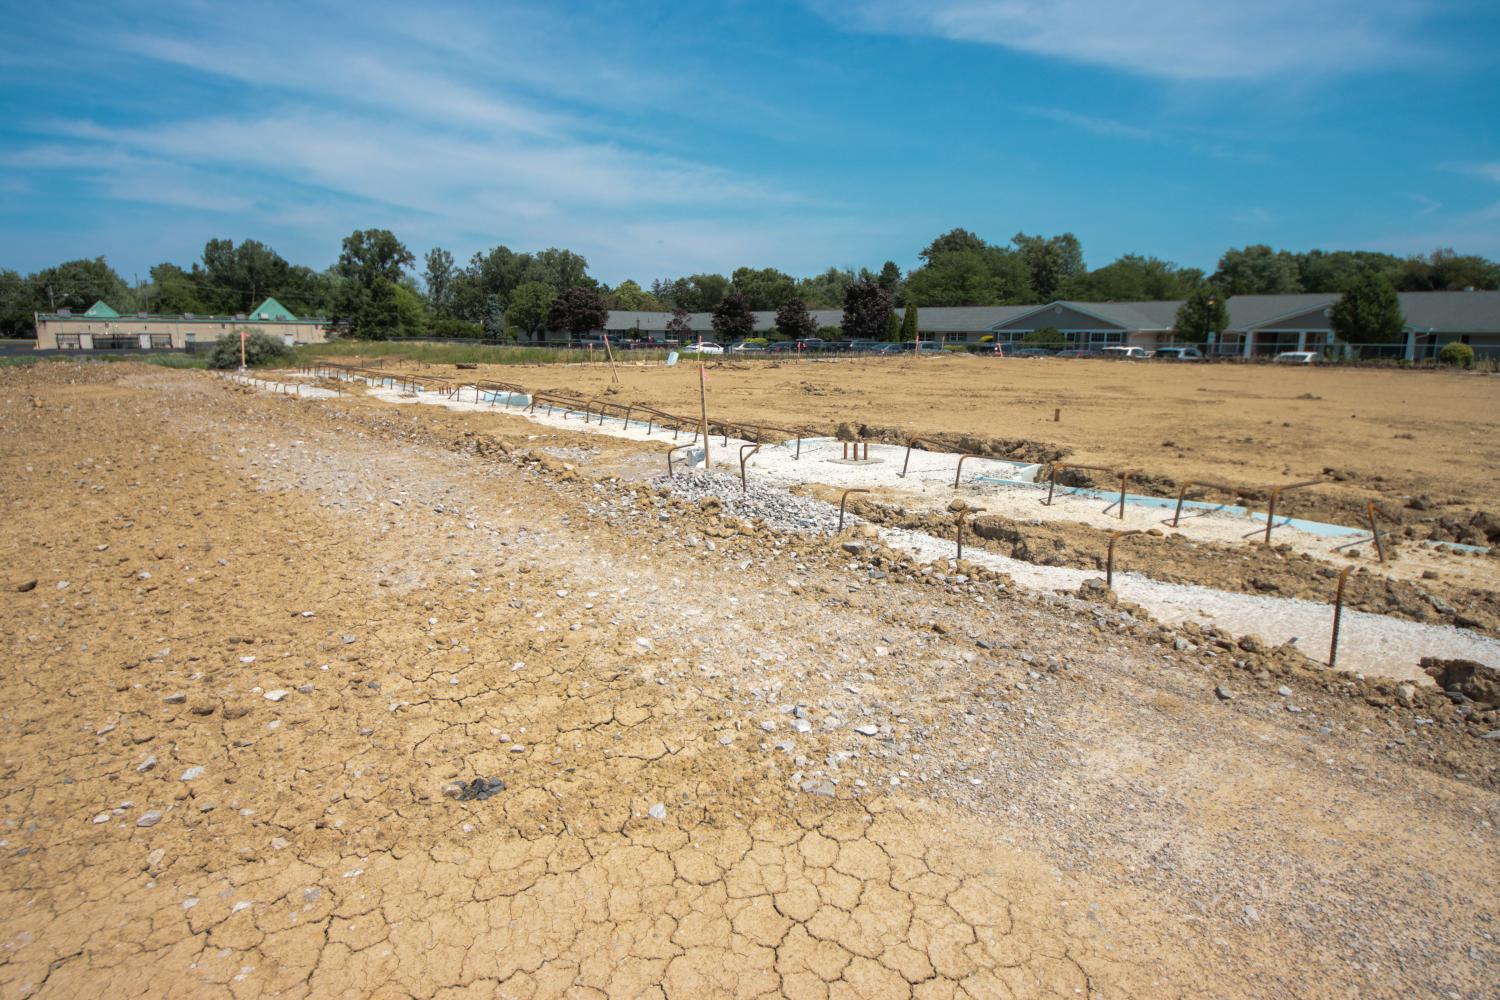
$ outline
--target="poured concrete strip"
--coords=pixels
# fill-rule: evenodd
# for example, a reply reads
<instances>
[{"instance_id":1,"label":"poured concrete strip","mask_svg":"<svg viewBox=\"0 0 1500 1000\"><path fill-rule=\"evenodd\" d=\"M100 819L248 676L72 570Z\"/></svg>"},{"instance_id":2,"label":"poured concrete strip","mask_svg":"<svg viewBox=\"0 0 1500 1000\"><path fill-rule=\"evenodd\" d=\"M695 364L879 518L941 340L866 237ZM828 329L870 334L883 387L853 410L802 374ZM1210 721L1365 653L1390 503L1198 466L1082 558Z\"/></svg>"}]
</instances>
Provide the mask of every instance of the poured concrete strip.
<instances>
[{"instance_id":1,"label":"poured concrete strip","mask_svg":"<svg viewBox=\"0 0 1500 1000\"><path fill-rule=\"evenodd\" d=\"M1161 622L1172 624L1193 621L1203 625L1215 625L1235 635L1255 634L1272 646L1294 640L1299 649L1315 661L1327 661L1333 613L1332 605L1303 600L1234 593L1201 586L1168 583L1126 572L1115 573L1115 592L1122 600L1142 606ZM1418 663L1425 656L1470 659L1500 668L1500 641L1451 626L1437 626L1347 609L1343 612L1338 663L1343 671L1428 683ZM1066 567L1042 566L978 549L967 549L964 559L1010 576L1020 585L1038 591L1076 590L1086 579L1100 579L1100 572ZM956 550L953 541L901 529L881 529L881 536L890 546L912 553L924 561L950 559Z\"/></svg>"},{"instance_id":2,"label":"poured concrete strip","mask_svg":"<svg viewBox=\"0 0 1500 1000\"><path fill-rule=\"evenodd\" d=\"M1207 587L1166 583L1126 572L1116 573L1116 592L1123 600L1140 605L1159 620L1170 624L1188 621L1217 626L1237 635L1254 634L1273 645L1295 639L1299 648L1316 661L1326 661L1333 614L1332 605L1301 600L1226 592ZM1423 624L1371 613L1344 611L1339 657L1340 670L1426 683L1418 662L1425 656L1474 660L1500 668L1500 642L1463 629ZM840 486L946 483L950 495L957 455L913 450L907 478L897 479L905 447L871 445L870 454L883 460L869 465L841 464L833 460L842 452L838 440L803 438L802 460L793 460L794 445L765 446L751 461L759 477L784 486L817 483ZM1076 590L1086 579L1100 577L1097 571L1038 565L973 548L965 556L976 564L1010 575L1019 585L1038 591ZM583 430L644 442L668 442L672 435L658 428L648 437L644 426L624 426L618 417L584 426L580 411L529 414L511 409L533 421L560 429ZM954 554L954 542L923 533L897 529L879 529L887 544L927 561L944 561ZM457 410L493 412L493 405L433 396L403 396L395 390L376 390L372 395L394 403L433 403ZM702 449L688 450L688 465L702 464ZM1000 460L974 459L1000 468L1020 465ZM730 437L729 449L746 442ZM715 435L712 443L721 449L722 438Z\"/></svg>"}]
</instances>

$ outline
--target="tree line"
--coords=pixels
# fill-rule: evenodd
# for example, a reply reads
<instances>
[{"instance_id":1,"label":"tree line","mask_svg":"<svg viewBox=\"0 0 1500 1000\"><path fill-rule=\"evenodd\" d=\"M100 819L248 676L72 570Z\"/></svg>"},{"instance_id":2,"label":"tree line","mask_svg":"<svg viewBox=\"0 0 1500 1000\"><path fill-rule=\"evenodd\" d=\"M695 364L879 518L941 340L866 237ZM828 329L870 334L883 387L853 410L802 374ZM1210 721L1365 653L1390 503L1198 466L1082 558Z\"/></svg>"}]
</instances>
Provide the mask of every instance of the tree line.
<instances>
[{"instance_id":1,"label":"tree line","mask_svg":"<svg viewBox=\"0 0 1500 1000\"><path fill-rule=\"evenodd\" d=\"M269 295L300 316L325 318L347 336L377 339L420 336L531 339L550 329L583 334L603 327L606 310L710 312L721 337L753 332L753 311L775 312L780 336L809 336L816 332L809 309L844 309L843 336L878 339L916 336L910 319L920 307L1038 304L1060 299L1088 302L1184 300L1177 324L1185 340L1223 328L1225 300L1233 295L1360 291L1365 301L1394 302L1394 292L1500 288L1500 263L1443 249L1410 258L1370 251L1285 251L1258 244L1227 250L1212 274L1152 257L1129 253L1092 271L1085 265L1082 244L1072 232L1049 236L1018 233L1005 243L992 243L961 227L936 237L918 253L919 265L908 271L888 260L877 270L833 267L801 279L774 268L740 267L730 274L704 273L608 286L589 275L586 258L562 247L524 253L500 245L460 263L445 248L432 248L420 262L390 230L359 230L344 239L337 263L322 271L289 262L259 240L210 239L200 259L185 268L167 261L150 268L147 282L128 283L101 257L64 262L29 275L0 269L0 336L30 336L33 313L84 309L101 299L122 313L245 315Z\"/></svg>"}]
</instances>

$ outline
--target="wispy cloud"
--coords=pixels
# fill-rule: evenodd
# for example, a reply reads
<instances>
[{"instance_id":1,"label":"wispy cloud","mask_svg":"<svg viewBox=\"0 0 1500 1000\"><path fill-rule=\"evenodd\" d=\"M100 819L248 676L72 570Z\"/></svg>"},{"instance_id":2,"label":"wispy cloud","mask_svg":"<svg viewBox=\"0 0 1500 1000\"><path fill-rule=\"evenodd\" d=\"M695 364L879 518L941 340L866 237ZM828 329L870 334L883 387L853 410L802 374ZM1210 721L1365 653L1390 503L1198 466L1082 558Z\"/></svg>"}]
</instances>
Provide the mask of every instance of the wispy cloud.
<instances>
[{"instance_id":1,"label":"wispy cloud","mask_svg":"<svg viewBox=\"0 0 1500 1000\"><path fill-rule=\"evenodd\" d=\"M1417 55L1413 31L1433 4L1419 0L1262 0L1254 3L1193 0L810 0L811 4L836 22L872 32L925 35L997 46L1021 52L1174 80L1260 80L1294 73L1298 78L1390 66Z\"/></svg>"},{"instance_id":2,"label":"wispy cloud","mask_svg":"<svg viewBox=\"0 0 1500 1000\"><path fill-rule=\"evenodd\" d=\"M1098 136L1143 141L1155 139L1159 134L1145 128L1104 118L1071 112L1064 109L1047 107L1031 107L1024 109L1026 113L1041 118L1078 128Z\"/></svg>"},{"instance_id":3,"label":"wispy cloud","mask_svg":"<svg viewBox=\"0 0 1500 1000\"><path fill-rule=\"evenodd\" d=\"M1061 124L1102 138L1155 143L1181 148L1197 155L1245 164L1260 164L1268 161L1268 157L1247 140L1233 141L1207 137L1201 130L1174 126L1149 127L1053 107L1029 107L1022 109L1026 114Z\"/></svg>"},{"instance_id":4,"label":"wispy cloud","mask_svg":"<svg viewBox=\"0 0 1500 1000\"><path fill-rule=\"evenodd\" d=\"M1493 163L1472 164L1460 169L1464 172L1470 173L1500 183L1500 162L1491 162Z\"/></svg>"},{"instance_id":5,"label":"wispy cloud","mask_svg":"<svg viewBox=\"0 0 1500 1000\"><path fill-rule=\"evenodd\" d=\"M548 15L507 10L504 19L453 9L419 25L397 10L375 6L367 22L335 32L317 24L317 7L294 26L280 22L274 34L256 17L237 18L219 8L190 8L186 20L165 18L150 32L101 32L94 44L234 94L212 115L173 107L147 120L124 121L108 115L27 122L33 142L14 145L0 160L14 176L71 174L109 200L152 203L230 217L247 215L324 238L339 225L401 225L407 234L429 233L446 244L538 246L565 240L609 271L683 256L653 247L672 239L718 254L696 260L695 269L766 258L734 256L752 246L790 246L812 218L831 222L838 208L760 177L680 152L624 118L618 103L625 92L645 101L651 94L640 73L611 66L609 52L599 49L577 62L564 58L567 40L545 51L526 50L526 38L548 29ZM407 30L431 32L429 44L411 45Z\"/></svg>"}]
</instances>

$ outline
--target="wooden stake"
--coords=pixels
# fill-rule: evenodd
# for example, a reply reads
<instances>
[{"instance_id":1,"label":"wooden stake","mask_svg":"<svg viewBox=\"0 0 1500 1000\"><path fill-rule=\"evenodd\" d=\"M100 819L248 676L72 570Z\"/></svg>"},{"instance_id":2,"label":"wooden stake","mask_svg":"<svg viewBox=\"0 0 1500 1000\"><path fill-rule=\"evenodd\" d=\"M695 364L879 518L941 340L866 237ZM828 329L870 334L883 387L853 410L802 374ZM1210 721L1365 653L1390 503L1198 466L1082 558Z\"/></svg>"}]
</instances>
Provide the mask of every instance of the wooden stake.
<instances>
[{"instance_id":1,"label":"wooden stake","mask_svg":"<svg viewBox=\"0 0 1500 1000\"><path fill-rule=\"evenodd\" d=\"M619 384L619 380L607 332L604 332L604 341L607 357L610 363L613 383Z\"/></svg>"},{"instance_id":2,"label":"wooden stake","mask_svg":"<svg viewBox=\"0 0 1500 1000\"><path fill-rule=\"evenodd\" d=\"M700 408L701 426L704 448L704 467L707 471L711 467L709 444L708 423L706 413L706 377L703 359L703 341L700 333L698 344L698 349L700 381Z\"/></svg>"}]
</instances>

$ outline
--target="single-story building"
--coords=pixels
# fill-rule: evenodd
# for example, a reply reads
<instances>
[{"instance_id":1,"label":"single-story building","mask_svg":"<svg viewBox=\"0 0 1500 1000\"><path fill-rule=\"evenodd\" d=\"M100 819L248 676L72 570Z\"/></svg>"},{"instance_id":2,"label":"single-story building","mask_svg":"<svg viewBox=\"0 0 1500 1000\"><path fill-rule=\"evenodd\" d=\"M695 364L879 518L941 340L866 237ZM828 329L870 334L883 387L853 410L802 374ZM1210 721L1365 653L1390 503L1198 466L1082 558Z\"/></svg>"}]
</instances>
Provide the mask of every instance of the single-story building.
<instances>
[{"instance_id":1,"label":"single-story building","mask_svg":"<svg viewBox=\"0 0 1500 1000\"><path fill-rule=\"evenodd\" d=\"M1349 353L1416 360L1432 357L1449 341L1467 342L1478 356L1500 357L1500 292L1488 291L1400 292L1406 334L1402 341L1388 345L1345 345L1336 338L1328 315L1338 294L1245 295L1231 297L1226 304L1230 322L1208 345L1214 353L1251 357L1298 350ZM1111 302L1056 301L1040 305L918 308L919 329L923 338L954 343L996 342L1012 346L1039 329L1054 328L1077 348L1097 350L1109 346L1141 346L1149 349L1181 341L1173 327L1181 301ZM615 340L665 341L672 312L612 311L605 331ZM711 313L689 313L691 334L714 339ZM838 327L843 319L841 309L809 310L818 327ZM775 328L774 312L755 312L755 330L763 335Z\"/></svg>"},{"instance_id":2,"label":"single-story building","mask_svg":"<svg viewBox=\"0 0 1500 1000\"><path fill-rule=\"evenodd\" d=\"M211 344L226 334L237 334L242 330L264 332L288 344L321 343L327 339L327 325L323 319L300 319L273 298L268 298L249 314L230 316L161 315L142 313L126 316L100 301L81 314L74 314L68 310L36 315L37 348L86 351L117 350L189 349L196 345Z\"/></svg>"}]
</instances>

